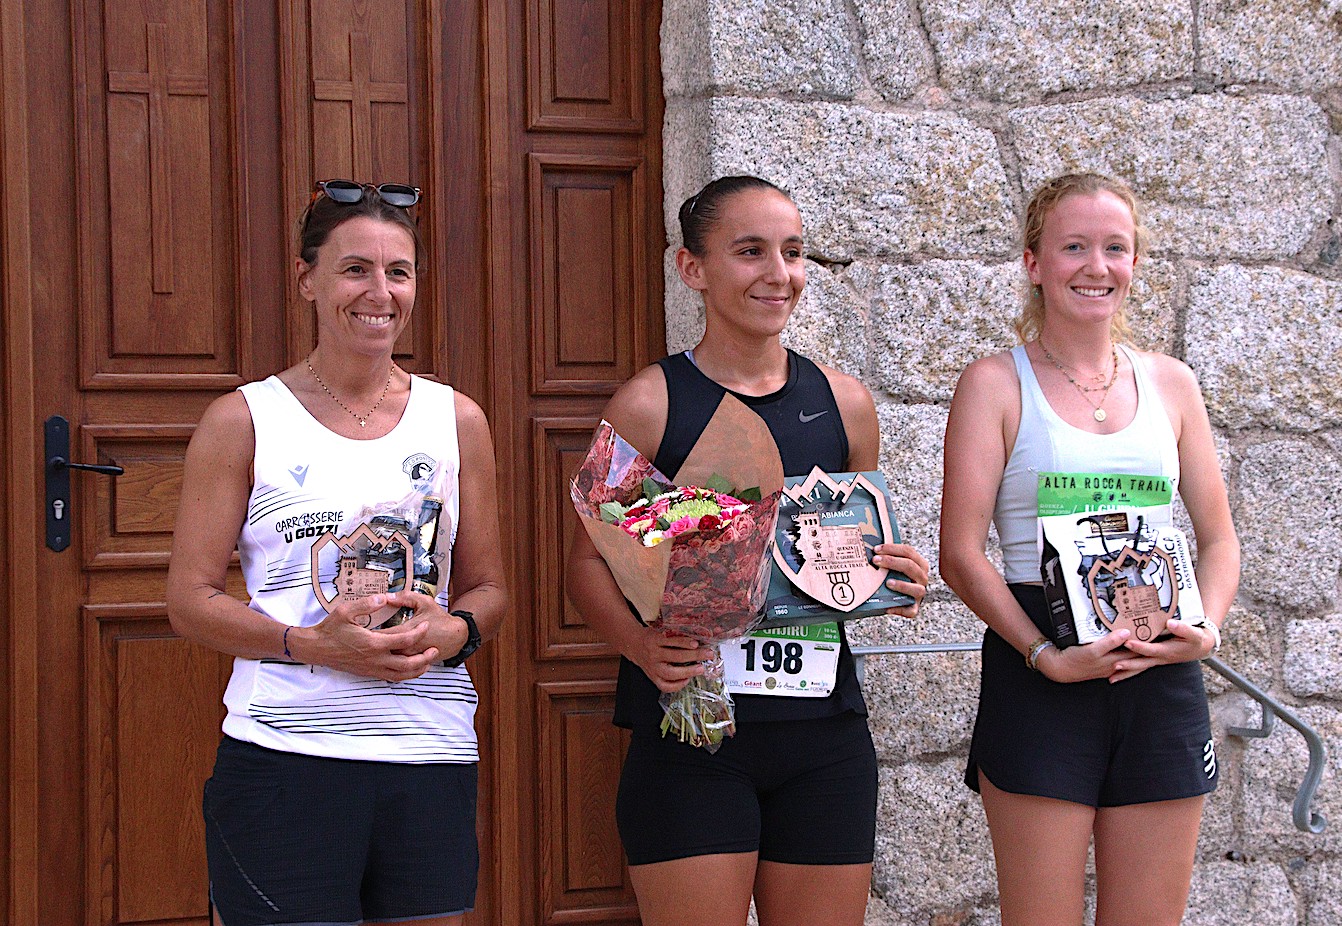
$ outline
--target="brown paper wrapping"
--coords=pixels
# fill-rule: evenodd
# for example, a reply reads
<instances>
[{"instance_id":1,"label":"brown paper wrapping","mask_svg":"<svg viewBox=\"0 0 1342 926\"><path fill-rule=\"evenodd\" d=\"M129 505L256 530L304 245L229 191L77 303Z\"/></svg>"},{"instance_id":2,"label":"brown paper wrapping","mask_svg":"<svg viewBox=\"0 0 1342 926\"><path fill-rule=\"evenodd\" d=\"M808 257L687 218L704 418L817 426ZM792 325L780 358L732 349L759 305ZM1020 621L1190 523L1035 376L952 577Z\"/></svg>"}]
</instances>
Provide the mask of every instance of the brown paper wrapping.
<instances>
[{"instance_id":1,"label":"brown paper wrapping","mask_svg":"<svg viewBox=\"0 0 1342 926\"><path fill-rule=\"evenodd\" d=\"M641 455L635 459L619 458L621 440L608 422L602 422L571 486L571 496L585 528L622 591L646 624L664 626L707 641L731 638L747 631L763 604L767 588L767 566L783 479L782 465L777 448L765 422L738 399L726 395L673 480L678 485L703 485L716 474L740 489L759 487L762 499L724 528L682 535L648 548L617 526L600 521L599 505L614 500L626 504L642 496L642 478L649 477L670 483Z\"/></svg>"}]
</instances>

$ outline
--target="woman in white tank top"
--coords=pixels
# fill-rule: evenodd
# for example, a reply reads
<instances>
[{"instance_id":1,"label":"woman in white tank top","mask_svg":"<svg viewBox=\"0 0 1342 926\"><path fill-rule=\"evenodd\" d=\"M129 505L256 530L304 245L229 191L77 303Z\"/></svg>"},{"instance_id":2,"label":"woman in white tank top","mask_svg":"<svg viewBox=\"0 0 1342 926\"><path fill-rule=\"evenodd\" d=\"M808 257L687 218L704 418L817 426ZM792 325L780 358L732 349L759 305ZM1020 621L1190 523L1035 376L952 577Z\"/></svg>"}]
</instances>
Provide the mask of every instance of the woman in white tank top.
<instances>
[{"instance_id":1,"label":"woman in white tank top","mask_svg":"<svg viewBox=\"0 0 1342 926\"><path fill-rule=\"evenodd\" d=\"M1176 924L1184 914L1204 796L1215 786L1215 761L1198 661L1213 651L1238 584L1239 550L1208 418L1195 377L1183 362L1121 344L1127 331L1122 311L1145 238L1134 197L1125 184L1095 175L1068 175L1047 183L1032 200L1026 216L1024 264L1032 288L1017 327L1023 346L970 364L959 381L947 423L940 566L947 583L986 624L980 706L966 780L981 793L994 844L1003 926L1073 926L1083 920L1087 847L1094 838L1097 879L1097 924ZM1093 643L1060 649L1040 633L1042 597L1036 545L1037 477L1040 472L1138 473L1163 476L1176 484L1194 525L1199 556L1196 571L1210 630L1172 621L1168 637L1145 644L1118 630ZM1001 537L1006 577L991 564L984 549L992 521Z\"/></svg>"},{"instance_id":2,"label":"woman in white tank top","mask_svg":"<svg viewBox=\"0 0 1342 926\"><path fill-rule=\"evenodd\" d=\"M188 449L168 584L169 618L179 635L235 657L222 742L204 800L208 861L216 925L412 919L437 926L456 923L473 907L477 872L475 809L477 748L473 723L476 695L464 660L497 632L506 607L499 539L492 439L484 415L474 402L447 386L408 374L393 362L393 346L410 321L423 250L410 209L419 201L416 187L335 180L318 183L302 220L296 274L298 291L315 313L318 344L307 358L286 370L215 400L202 418ZM442 495L435 535L442 554L437 597L410 590L352 598L336 591L331 540L364 510L425 491ZM239 549L250 601L246 604L225 591L233 548ZM410 608L410 619L392 628L369 629L371 613L390 607Z\"/></svg>"}]
</instances>

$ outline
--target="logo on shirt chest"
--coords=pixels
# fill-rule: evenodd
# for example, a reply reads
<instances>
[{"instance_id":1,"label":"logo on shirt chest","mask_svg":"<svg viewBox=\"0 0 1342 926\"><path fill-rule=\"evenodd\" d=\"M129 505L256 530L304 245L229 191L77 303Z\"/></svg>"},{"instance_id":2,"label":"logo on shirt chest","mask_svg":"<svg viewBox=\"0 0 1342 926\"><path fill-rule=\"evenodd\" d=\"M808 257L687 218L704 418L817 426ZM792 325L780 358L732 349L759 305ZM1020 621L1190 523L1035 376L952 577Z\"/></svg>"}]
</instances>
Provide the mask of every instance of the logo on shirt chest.
<instances>
[{"instance_id":1,"label":"logo on shirt chest","mask_svg":"<svg viewBox=\"0 0 1342 926\"><path fill-rule=\"evenodd\" d=\"M405 458L402 464L402 469L409 477L414 487L422 489L427 488L433 481L438 468L438 460L428 454L421 452L417 452Z\"/></svg>"}]
</instances>

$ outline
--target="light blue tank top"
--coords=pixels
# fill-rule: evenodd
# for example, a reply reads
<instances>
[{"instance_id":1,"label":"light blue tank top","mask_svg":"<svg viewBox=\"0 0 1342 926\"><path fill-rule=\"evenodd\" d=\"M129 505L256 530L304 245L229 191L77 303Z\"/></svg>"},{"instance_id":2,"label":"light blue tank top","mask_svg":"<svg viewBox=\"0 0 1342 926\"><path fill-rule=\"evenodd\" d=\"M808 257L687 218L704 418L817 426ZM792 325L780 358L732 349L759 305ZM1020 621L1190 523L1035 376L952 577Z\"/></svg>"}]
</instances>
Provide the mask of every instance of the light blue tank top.
<instances>
[{"instance_id":1,"label":"light blue tank top","mask_svg":"<svg viewBox=\"0 0 1342 926\"><path fill-rule=\"evenodd\" d=\"M1050 406L1040 388L1023 345L1011 351L1021 386L1021 420L1016 440L999 488L993 517L1004 558L1004 573L1007 583L1040 582L1036 524L1038 473L1043 472L1117 473L1165 476L1177 487L1179 475L1178 447L1172 426L1142 361L1132 350L1119 345L1134 370L1138 399L1134 420L1115 434L1093 434L1066 423Z\"/></svg>"}]
</instances>

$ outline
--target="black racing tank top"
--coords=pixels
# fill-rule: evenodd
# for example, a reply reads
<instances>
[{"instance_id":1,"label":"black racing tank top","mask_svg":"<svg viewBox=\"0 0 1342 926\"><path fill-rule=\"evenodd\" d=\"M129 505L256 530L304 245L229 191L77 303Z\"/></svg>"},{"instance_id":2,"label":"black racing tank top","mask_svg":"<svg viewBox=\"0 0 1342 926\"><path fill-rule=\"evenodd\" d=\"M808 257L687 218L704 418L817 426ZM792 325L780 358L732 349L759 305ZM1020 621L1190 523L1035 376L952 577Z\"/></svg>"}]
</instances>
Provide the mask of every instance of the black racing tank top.
<instances>
[{"instance_id":1,"label":"black racing tank top","mask_svg":"<svg viewBox=\"0 0 1342 926\"><path fill-rule=\"evenodd\" d=\"M762 397L730 392L763 418L779 449L785 476L806 475L815 465L827 472L846 471L849 446L838 406L825 374L812 361L788 350L789 376L783 388ZM658 360L667 380L668 404L666 428L653 465L673 480L728 390L701 372L686 353L682 353ZM840 623L841 647L835 690L827 698L799 698L733 694L738 722L794 720L831 716L851 710L865 717L867 713L844 629ZM615 724L628 728L651 728L662 722L658 689L635 664L621 657L616 696Z\"/></svg>"}]
</instances>

